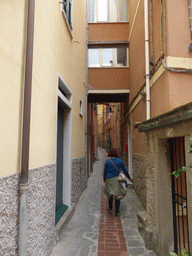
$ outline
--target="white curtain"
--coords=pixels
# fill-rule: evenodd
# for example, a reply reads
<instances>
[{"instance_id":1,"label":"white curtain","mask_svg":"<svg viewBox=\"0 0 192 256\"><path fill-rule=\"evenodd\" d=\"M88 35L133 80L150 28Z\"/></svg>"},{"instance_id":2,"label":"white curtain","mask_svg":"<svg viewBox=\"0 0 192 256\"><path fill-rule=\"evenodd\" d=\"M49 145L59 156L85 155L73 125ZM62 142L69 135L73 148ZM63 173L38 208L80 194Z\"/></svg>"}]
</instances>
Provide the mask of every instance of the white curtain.
<instances>
[{"instance_id":1,"label":"white curtain","mask_svg":"<svg viewBox=\"0 0 192 256\"><path fill-rule=\"evenodd\" d=\"M96 0L89 0L89 22L96 22Z\"/></svg>"},{"instance_id":2,"label":"white curtain","mask_svg":"<svg viewBox=\"0 0 192 256\"><path fill-rule=\"evenodd\" d=\"M113 22L117 22L117 0L109 0L109 21Z\"/></svg>"},{"instance_id":3,"label":"white curtain","mask_svg":"<svg viewBox=\"0 0 192 256\"><path fill-rule=\"evenodd\" d=\"M127 21L128 20L127 13L127 0L119 0L119 21Z\"/></svg>"}]
</instances>

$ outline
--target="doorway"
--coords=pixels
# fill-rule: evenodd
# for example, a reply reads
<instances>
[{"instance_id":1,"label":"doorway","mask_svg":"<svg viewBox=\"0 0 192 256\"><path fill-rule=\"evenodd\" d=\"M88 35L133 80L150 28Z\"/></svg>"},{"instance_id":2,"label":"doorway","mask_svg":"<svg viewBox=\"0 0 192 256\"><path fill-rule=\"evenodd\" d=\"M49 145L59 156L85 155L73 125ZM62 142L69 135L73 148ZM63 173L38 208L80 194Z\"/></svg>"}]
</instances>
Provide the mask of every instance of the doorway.
<instances>
[{"instance_id":1,"label":"doorway","mask_svg":"<svg viewBox=\"0 0 192 256\"><path fill-rule=\"evenodd\" d=\"M64 108L58 104L57 128L57 165L56 184L56 212L55 223L57 223L65 211L67 210L68 206L64 204L63 203L63 168L64 160L63 162L64 150Z\"/></svg>"},{"instance_id":2,"label":"doorway","mask_svg":"<svg viewBox=\"0 0 192 256\"><path fill-rule=\"evenodd\" d=\"M172 193L173 215L173 219L174 241L174 251L180 256L180 251L184 249L188 252L190 252L189 244L189 240L188 217L188 212L187 195L186 172L181 171L177 178L172 174ZM176 171L185 166L185 148L184 137L177 137L179 138L174 138L169 141L171 157L171 172Z\"/></svg>"},{"instance_id":3,"label":"doorway","mask_svg":"<svg viewBox=\"0 0 192 256\"><path fill-rule=\"evenodd\" d=\"M71 207L71 164L72 132L72 93L70 89L64 80L58 72L58 78L57 101L57 126L56 149L56 161L57 165L56 182L56 204L55 225L67 209Z\"/></svg>"}]
</instances>

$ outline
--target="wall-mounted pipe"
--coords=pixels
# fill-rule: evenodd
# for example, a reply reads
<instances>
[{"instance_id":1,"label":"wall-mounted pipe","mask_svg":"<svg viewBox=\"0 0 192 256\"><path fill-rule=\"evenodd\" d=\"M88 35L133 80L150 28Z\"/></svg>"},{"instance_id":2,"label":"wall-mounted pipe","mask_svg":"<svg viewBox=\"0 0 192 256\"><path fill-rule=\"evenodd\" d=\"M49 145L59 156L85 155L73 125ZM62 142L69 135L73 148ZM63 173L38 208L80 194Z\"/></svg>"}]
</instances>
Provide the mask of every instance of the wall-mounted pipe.
<instances>
[{"instance_id":1,"label":"wall-mounted pipe","mask_svg":"<svg viewBox=\"0 0 192 256\"><path fill-rule=\"evenodd\" d=\"M144 0L144 17L145 35L145 64L146 76L145 74L146 80L146 118L147 120L150 119L150 79L149 62L149 35L148 18L148 0Z\"/></svg>"},{"instance_id":2,"label":"wall-mounted pipe","mask_svg":"<svg viewBox=\"0 0 192 256\"><path fill-rule=\"evenodd\" d=\"M179 73L192 73L192 69L177 69L171 68L166 65L167 51L167 32L166 27L167 29L166 20L166 1L164 0L164 36L165 40L164 38L165 42L165 57L162 61L162 64L165 69L172 72ZM191 0L187 0L189 1Z\"/></svg>"},{"instance_id":3,"label":"wall-mounted pipe","mask_svg":"<svg viewBox=\"0 0 192 256\"><path fill-rule=\"evenodd\" d=\"M150 32L151 48L151 62L150 60L151 69L155 68L154 67L155 59L154 55L154 51L153 36L153 0L150 0Z\"/></svg>"},{"instance_id":4,"label":"wall-mounted pipe","mask_svg":"<svg viewBox=\"0 0 192 256\"><path fill-rule=\"evenodd\" d=\"M191 42L189 46L189 49L192 53L192 11L191 7L192 9L191 4L191 0L188 0L188 4L189 18L190 30Z\"/></svg>"},{"instance_id":5,"label":"wall-mounted pipe","mask_svg":"<svg viewBox=\"0 0 192 256\"><path fill-rule=\"evenodd\" d=\"M88 9L89 11L88 4L88 0L86 0L86 50L85 59L86 57L85 64L86 62L85 67L86 68L85 75L85 132L86 150L85 152L86 156L86 184L88 181L89 165L88 154L91 154L89 153L88 136L88 88L87 84L88 78L88 20Z\"/></svg>"},{"instance_id":6,"label":"wall-mounted pipe","mask_svg":"<svg viewBox=\"0 0 192 256\"><path fill-rule=\"evenodd\" d=\"M31 96L32 76L33 54L33 47L34 25L35 1L36 0L28 0L28 5L27 28L27 34L26 49L25 72L24 98L23 116L22 147L22 160L21 164L20 187L20 207L19 230L19 256L27 256L27 233L28 211L28 177L29 149L30 127L31 103Z\"/></svg>"}]
</instances>

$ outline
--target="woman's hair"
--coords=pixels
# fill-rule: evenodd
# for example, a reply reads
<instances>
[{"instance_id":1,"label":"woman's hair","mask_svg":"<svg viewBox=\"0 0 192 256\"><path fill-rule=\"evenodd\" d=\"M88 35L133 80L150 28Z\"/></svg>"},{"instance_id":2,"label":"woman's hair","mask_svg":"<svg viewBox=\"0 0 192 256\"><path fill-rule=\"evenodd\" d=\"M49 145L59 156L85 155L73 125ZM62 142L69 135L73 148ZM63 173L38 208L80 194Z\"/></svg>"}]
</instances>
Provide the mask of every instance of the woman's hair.
<instances>
[{"instance_id":1,"label":"woman's hair","mask_svg":"<svg viewBox=\"0 0 192 256\"><path fill-rule=\"evenodd\" d=\"M116 149L114 148L110 148L108 152L107 157L114 157L119 158L119 155Z\"/></svg>"}]
</instances>

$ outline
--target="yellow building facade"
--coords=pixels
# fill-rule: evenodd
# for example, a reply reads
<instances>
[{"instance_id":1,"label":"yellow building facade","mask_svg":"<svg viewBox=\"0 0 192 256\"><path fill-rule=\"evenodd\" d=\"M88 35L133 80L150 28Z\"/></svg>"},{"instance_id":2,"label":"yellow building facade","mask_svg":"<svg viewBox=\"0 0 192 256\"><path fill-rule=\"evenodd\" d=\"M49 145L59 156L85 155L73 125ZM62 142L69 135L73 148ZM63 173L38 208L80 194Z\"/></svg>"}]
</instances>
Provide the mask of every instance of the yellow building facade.
<instances>
[{"instance_id":1,"label":"yellow building facade","mask_svg":"<svg viewBox=\"0 0 192 256\"><path fill-rule=\"evenodd\" d=\"M28 255L48 255L55 243L57 235L55 225L55 205L59 200L58 207L70 208L77 200L86 185L86 144L85 140L86 100L86 1L66 1L66 6L63 1L41 0L35 2L33 57L30 126L29 165L28 232ZM0 59L0 81L1 95L0 103L1 141L0 145L1 151L0 158L1 166L0 173L1 195L4 199L0 202L1 208L0 217L7 224L1 225L0 229L6 239L6 243L0 241L0 246L4 255L16 255L18 248L19 193L18 188L22 157L23 107L25 72L25 65L27 26L27 13L28 5L27 1L22 0L8 2L0 2L0 19L2 25L0 29L1 38L0 43L1 54ZM58 156L58 151L62 151L62 156ZM40 239L32 239L36 234ZM42 232L48 235L43 237ZM57 190L61 190L60 196ZM60 184L57 183L60 178Z\"/></svg>"}]
</instances>

